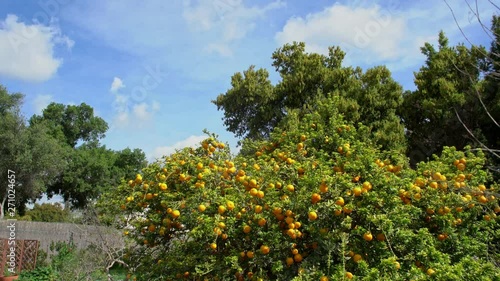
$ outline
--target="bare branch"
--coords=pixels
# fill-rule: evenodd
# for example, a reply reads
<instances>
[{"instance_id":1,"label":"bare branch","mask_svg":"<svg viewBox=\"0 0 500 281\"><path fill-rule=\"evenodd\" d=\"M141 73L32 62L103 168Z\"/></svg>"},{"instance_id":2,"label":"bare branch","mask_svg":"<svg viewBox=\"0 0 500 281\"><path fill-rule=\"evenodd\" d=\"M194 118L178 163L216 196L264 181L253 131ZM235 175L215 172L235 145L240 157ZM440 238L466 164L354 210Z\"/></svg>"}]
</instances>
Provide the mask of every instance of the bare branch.
<instances>
[{"instance_id":1,"label":"bare branch","mask_svg":"<svg viewBox=\"0 0 500 281\"><path fill-rule=\"evenodd\" d=\"M490 113L490 111L489 111L484 103L478 90L474 88L474 91L482 106L486 113L495 125L500 128L500 125ZM456 70L457 70L467 77L468 77L472 85L473 83L474 85L474 81L472 77L469 73L465 71L460 69L453 61L452 63Z\"/></svg>"},{"instance_id":2,"label":"bare branch","mask_svg":"<svg viewBox=\"0 0 500 281\"><path fill-rule=\"evenodd\" d=\"M497 154L492 150L485 145L480 141L477 138L472 132L465 124L460 117L460 116L455 108L454 110L459 121L463 126L476 142L480 144L484 149L488 151L495 156L500 159L500 155Z\"/></svg>"}]
</instances>

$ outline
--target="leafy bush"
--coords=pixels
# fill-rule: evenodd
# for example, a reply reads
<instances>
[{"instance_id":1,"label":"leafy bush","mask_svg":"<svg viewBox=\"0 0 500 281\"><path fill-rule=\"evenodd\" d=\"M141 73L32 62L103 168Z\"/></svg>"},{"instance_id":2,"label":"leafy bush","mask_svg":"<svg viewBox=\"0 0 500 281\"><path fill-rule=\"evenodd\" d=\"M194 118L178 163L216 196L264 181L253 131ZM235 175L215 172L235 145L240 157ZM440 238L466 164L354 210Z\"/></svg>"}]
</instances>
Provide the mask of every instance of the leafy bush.
<instances>
[{"instance_id":1,"label":"leafy bush","mask_svg":"<svg viewBox=\"0 0 500 281\"><path fill-rule=\"evenodd\" d=\"M48 264L47 260L48 254L44 251L40 249L38 249L36 263L36 267L44 267L48 266Z\"/></svg>"},{"instance_id":2,"label":"leafy bush","mask_svg":"<svg viewBox=\"0 0 500 281\"><path fill-rule=\"evenodd\" d=\"M380 151L370 139L367 128L360 124L347 123L336 110L335 97L316 104L316 112L300 117L292 112L287 117L280 129L274 130L269 141L247 142L244 147L247 156L232 157L227 147L212 135L196 149L187 148L149 166L134 178L102 197L101 207L123 213L121 224L124 234L134 239L139 246L130 250L125 257L138 280L176 280L181 278L219 280L335 280L464 280L499 280L500 234L497 215L500 211L497 200L498 186L484 167L485 157L481 151L457 151L453 148L445 148L442 155L411 169L406 158L397 152Z\"/></svg>"},{"instance_id":3,"label":"leafy bush","mask_svg":"<svg viewBox=\"0 0 500 281\"><path fill-rule=\"evenodd\" d=\"M70 219L70 213L69 208L65 208L59 203L54 204L46 203L40 204L35 204L32 210L26 211L26 216L30 218L31 221L50 222L68 222Z\"/></svg>"},{"instance_id":4,"label":"leafy bush","mask_svg":"<svg viewBox=\"0 0 500 281\"><path fill-rule=\"evenodd\" d=\"M18 279L18 281L59 281L58 276L54 269L50 266L44 266L42 267L38 267L31 271L23 271L20 275Z\"/></svg>"}]
</instances>

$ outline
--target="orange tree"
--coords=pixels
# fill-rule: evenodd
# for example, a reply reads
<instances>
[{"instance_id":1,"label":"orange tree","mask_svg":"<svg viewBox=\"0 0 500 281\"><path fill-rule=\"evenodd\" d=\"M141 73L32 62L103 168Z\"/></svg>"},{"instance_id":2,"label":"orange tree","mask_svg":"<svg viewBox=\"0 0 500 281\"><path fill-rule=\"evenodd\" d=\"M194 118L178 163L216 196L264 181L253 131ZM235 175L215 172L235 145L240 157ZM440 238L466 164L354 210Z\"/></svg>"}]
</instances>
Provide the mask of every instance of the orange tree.
<instances>
[{"instance_id":1,"label":"orange tree","mask_svg":"<svg viewBox=\"0 0 500 281\"><path fill-rule=\"evenodd\" d=\"M243 148L253 156L232 157L226 145L211 135L195 149L186 148L150 165L139 175L102 197L101 204L106 206L109 214L122 214L121 226L125 235L135 240L138 244L125 255L133 275L139 280L450 280L499 280L499 242L497 187L484 167L484 156L481 152L457 151L453 148L445 148L442 155L411 170L403 155L379 150L369 138L368 129L360 124L350 124L335 110L338 99L331 97L318 102L314 112L300 116L292 111L280 127L275 129L268 141L246 143Z\"/></svg>"}]
</instances>

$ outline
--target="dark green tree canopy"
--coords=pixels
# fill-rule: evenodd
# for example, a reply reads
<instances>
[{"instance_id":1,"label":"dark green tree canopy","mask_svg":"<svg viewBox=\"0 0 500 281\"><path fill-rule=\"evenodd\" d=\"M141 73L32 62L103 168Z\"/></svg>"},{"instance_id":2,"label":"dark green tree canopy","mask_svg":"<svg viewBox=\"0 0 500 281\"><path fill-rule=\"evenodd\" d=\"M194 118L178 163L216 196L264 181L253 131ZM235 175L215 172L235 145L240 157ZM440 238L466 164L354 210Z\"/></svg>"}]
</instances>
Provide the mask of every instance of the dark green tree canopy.
<instances>
[{"instance_id":1,"label":"dark green tree canopy","mask_svg":"<svg viewBox=\"0 0 500 281\"><path fill-rule=\"evenodd\" d=\"M115 151L107 148L97 142L87 142L72 150L68 158L68 165L62 174L54 184L49 186L47 190L48 196L60 195L64 198L65 202L70 203L72 208L84 208L91 201L97 198L102 193L116 186L124 179L131 178L147 165L145 153L139 149L132 150L128 148L121 151Z\"/></svg>"},{"instance_id":2,"label":"dark green tree canopy","mask_svg":"<svg viewBox=\"0 0 500 281\"><path fill-rule=\"evenodd\" d=\"M467 145L478 146L479 141L489 145L495 144L498 140L498 129L492 136L490 129L486 129L485 123L491 123L486 112L498 107L493 101L499 97L495 94L484 90L488 85L483 78L487 74L483 71L487 61L487 50L481 46L474 46L468 47L462 44L455 46L449 46L447 37L442 31L439 35L439 44L437 49L427 42L421 49L422 53L427 57L425 64L415 75L415 84L418 88L414 91L405 93L403 106L399 110L405 125L409 147L409 155L413 164L426 159L441 152L443 146L454 146L458 149L462 149ZM481 104L481 100L487 104L487 109Z\"/></svg>"},{"instance_id":3,"label":"dark green tree canopy","mask_svg":"<svg viewBox=\"0 0 500 281\"><path fill-rule=\"evenodd\" d=\"M47 184L51 184L55 178L60 174L66 164L64 160L67 150L49 134L48 128L41 123L30 126L27 126L24 118L20 113L20 108L23 96L20 94L9 94L6 88L0 85L0 167L3 176L0 179L0 198L2 211L6 206L6 199L8 183L7 172L9 169L15 176L15 183L14 188L16 192L16 200L15 204L19 212L23 214L27 202L36 200L45 192Z\"/></svg>"},{"instance_id":4,"label":"dark green tree canopy","mask_svg":"<svg viewBox=\"0 0 500 281\"><path fill-rule=\"evenodd\" d=\"M109 125L101 118L94 115L94 111L92 107L84 103L77 106L75 105L66 105L55 103L51 103L43 112L41 116L37 115L32 116L30 120L30 124L33 124L45 121L49 122L53 136L65 142L72 147L75 147L79 141L96 141L104 137Z\"/></svg>"},{"instance_id":5,"label":"dark green tree canopy","mask_svg":"<svg viewBox=\"0 0 500 281\"><path fill-rule=\"evenodd\" d=\"M68 208L63 208L63 206L59 203L52 204L48 203L41 204L35 204L33 209L27 211L26 214L32 221L47 222L69 222L70 220L71 214Z\"/></svg>"},{"instance_id":6,"label":"dark green tree canopy","mask_svg":"<svg viewBox=\"0 0 500 281\"><path fill-rule=\"evenodd\" d=\"M342 64L345 54L339 47L330 47L328 56L312 53L305 53L305 43L286 44L273 53L273 66L280 75L281 81L274 86L269 79L269 73L264 69L255 70L254 65L242 73L236 73L231 79L231 87L225 94L221 94L213 102L220 110L224 110L224 123L229 131L233 132L236 136L253 140L265 139L290 111L297 109L303 114L314 111L319 97L337 96L341 99L338 104L340 112L345 115L346 119L355 123L362 122L371 128L370 134L381 147L405 151L404 131L396 112L402 101L402 87L392 79L390 71L384 67L375 67L363 72L361 68L343 67Z\"/></svg>"}]
</instances>

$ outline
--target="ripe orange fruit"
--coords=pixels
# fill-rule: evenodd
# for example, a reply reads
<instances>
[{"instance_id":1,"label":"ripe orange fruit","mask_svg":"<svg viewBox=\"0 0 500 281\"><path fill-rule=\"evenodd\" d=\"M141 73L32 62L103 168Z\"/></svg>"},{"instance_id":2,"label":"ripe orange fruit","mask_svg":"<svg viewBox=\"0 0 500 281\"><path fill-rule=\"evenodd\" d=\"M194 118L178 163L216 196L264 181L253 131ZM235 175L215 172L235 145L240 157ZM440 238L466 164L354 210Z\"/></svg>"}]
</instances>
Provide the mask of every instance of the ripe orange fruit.
<instances>
[{"instance_id":1,"label":"ripe orange fruit","mask_svg":"<svg viewBox=\"0 0 500 281\"><path fill-rule=\"evenodd\" d=\"M202 204L201 204L199 205L198 206L198 211L203 212L208 208L204 205Z\"/></svg>"},{"instance_id":2,"label":"ripe orange fruit","mask_svg":"<svg viewBox=\"0 0 500 281\"><path fill-rule=\"evenodd\" d=\"M260 218L258 222L258 225L262 227L266 225L266 219L264 218Z\"/></svg>"},{"instance_id":3,"label":"ripe orange fruit","mask_svg":"<svg viewBox=\"0 0 500 281\"><path fill-rule=\"evenodd\" d=\"M255 197L256 196L258 195L258 190L255 188L251 188L249 192L251 196Z\"/></svg>"},{"instance_id":4,"label":"ripe orange fruit","mask_svg":"<svg viewBox=\"0 0 500 281\"><path fill-rule=\"evenodd\" d=\"M287 266L290 266L294 263L294 259L292 257L288 257L287 256L286 261Z\"/></svg>"},{"instance_id":5,"label":"ripe orange fruit","mask_svg":"<svg viewBox=\"0 0 500 281\"><path fill-rule=\"evenodd\" d=\"M364 188L362 189L371 190L372 188L372 184L370 182L366 181L365 181L362 186Z\"/></svg>"},{"instance_id":6,"label":"ripe orange fruit","mask_svg":"<svg viewBox=\"0 0 500 281\"><path fill-rule=\"evenodd\" d=\"M217 244L216 243L212 243L211 242L210 247L212 250L216 250L217 248Z\"/></svg>"},{"instance_id":7,"label":"ripe orange fruit","mask_svg":"<svg viewBox=\"0 0 500 281\"><path fill-rule=\"evenodd\" d=\"M478 197L478 201L481 203L487 203L488 201L488 199L483 195L482 195Z\"/></svg>"},{"instance_id":8,"label":"ripe orange fruit","mask_svg":"<svg viewBox=\"0 0 500 281\"><path fill-rule=\"evenodd\" d=\"M340 206L344 206L345 203L343 198L341 197L339 197L336 201L335 203Z\"/></svg>"},{"instance_id":9,"label":"ripe orange fruit","mask_svg":"<svg viewBox=\"0 0 500 281\"><path fill-rule=\"evenodd\" d=\"M268 246L264 245L263 244L260 248L261 253L264 254L264 255L269 253L270 252L270 248Z\"/></svg>"},{"instance_id":10,"label":"ripe orange fruit","mask_svg":"<svg viewBox=\"0 0 500 281\"><path fill-rule=\"evenodd\" d=\"M353 194L356 196L360 196L362 193L362 189L359 187L355 187L353 190Z\"/></svg>"},{"instance_id":11,"label":"ripe orange fruit","mask_svg":"<svg viewBox=\"0 0 500 281\"><path fill-rule=\"evenodd\" d=\"M251 230L251 227L249 225L245 225L243 228L244 233L248 234Z\"/></svg>"},{"instance_id":12,"label":"ripe orange fruit","mask_svg":"<svg viewBox=\"0 0 500 281\"><path fill-rule=\"evenodd\" d=\"M353 278L353 274L350 272L346 272L346 278L351 279Z\"/></svg>"},{"instance_id":13,"label":"ripe orange fruit","mask_svg":"<svg viewBox=\"0 0 500 281\"><path fill-rule=\"evenodd\" d=\"M313 211L312 211L308 213L308 218L312 221L316 220L318 217L317 213Z\"/></svg>"},{"instance_id":14,"label":"ripe orange fruit","mask_svg":"<svg viewBox=\"0 0 500 281\"><path fill-rule=\"evenodd\" d=\"M154 232L156 230L156 226L152 224L150 225L149 225L148 229L150 232Z\"/></svg>"},{"instance_id":15,"label":"ripe orange fruit","mask_svg":"<svg viewBox=\"0 0 500 281\"><path fill-rule=\"evenodd\" d=\"M385 239L385 235L383 233L379 233L378 235L377 233L376 239L379 241L384 241Z\"/></svg>"},{"instance_id":16,"label":"ripe orange fruit","mask_svg":"<svg viewBox=\"0 0 500 281\"><path fill-rule=\"evenodd\" d=\"M394 263L395 267L397 270L400 269L400 263L396 261Z\"/></svg>"},{"instance_id":17,"label":"ripe orange fruit","mask_svg":"<svg viewBox=\"0 0 500 281\"><path fill-rule=\"evenodd\" d=\"M180 215L180 211L178 210L173 210L171 214L173 218L178 218Z\"/></svg>"},{"instance_id":18,"label":"ripe orange fruit","mask_svg":"<svg viewBox=\"0 0 500 281\"><path fill-rule=\"evenodd\" d=\"M249 258L253 258L254 256L254 252L252 251L248 251L247 254L248 259Z\"/></svg>"},{"instance_id":19,"label":"ripe orange fruit","mask_svg":"<svg viewBox=\"0 0 500 281\"><path fill-rule=\"evenodd\" d=\"M320 192L325 193L328 191L328 187L326 183L325 184L324 182L320 184Z\"/></svg>"},{"instance_id":20,"label":"ripe orange fruit","mask_svg":"<svg viewBox=\"0 0 500 281\"><path fill-rule=\"evenodd\" d=\"M255 179L251 179L249 182L250 186L252 187L256 187L257 185L257 181Z\"/></svg>"},{"instance_id":21,"label":"ripe orange fruit","mask_svg":"<svg viewBox=\"0 0 500 281\"><path fill-rule=\"evenodd\" d=\"M255 213L259 214L260 213L261 213L263 208L261 207L263 206L257 205L256 205L254 209L255 209Z\"/></svg>"},{"instance_id":22,"label":"ripe orange fruit","mask_svg":"<svg viewBox=\"0 0 500 281\"><path fill-rule=\"evenodd\" d=\"M289 184L290 185L286 185L288 186L286 187L289 192L294 192L295 189L293 185Z\"/></svg>"},{"instance_id":23,"label":"ripe orange fruit","mask_svg":"<svg viewBox=\"0 0 500 281\"><path fill-rule=\"evenodd\" d=\"M362 256L359 254L355 254L353 257L353 261L357 263L362 260Z\"/></svg>"},{"instance_id":24,"label":"ripe orange fruit","mask_svg":"<svg viewBox=\"0 0 500 281\"><path fill-rule=\"evenodd\" d=\"M218 213L222 215L226 210L226 207L222 205L221 204L218 208Z\"/></svg>"},{"instance_id":25,"label":"ripe orange fruit","mask_svg":"<svg viewBox=\"0 0 500 281\"><path fill-rule=\"evenodd\" d=\"M369 232L368 232L363 235L363 239L366 241L372 241L373 237L373 235Z\"/></svg>"},{"instance_id":26,"label":"ripe orange fruit","mask_svg":"<svg viewBox=\"0 0 500 281\"><path fill-rule=\"evenodd\" d=\"M317 193L313 193L311 199L312 204L315 204L321 200L321 196Z\"/></svg>"},{"instance_id":27,"label":"ripe orange fruit","mask_svg":"<svg viewBox=\"0 0 500 281\"><path fill-rule=\"evenodd\" d=\"M257 194L257 197L261 199L263 198L265 194L264 193L262 190L259 190Z\"/></svg>"},{"instance_id":28,"label":"ripe orange fruit","mask_svg":"<svg viewBox=\"0 0 500 281\"><path fill-rule=\"evenodd\" d=\"M301 142L302 143L298 143L297 146L297 150L299 151L303 149L304 148L304 144Z\"/></svg>"},{"instance_id":29,"label":"ripe orange fruit","mask_svg":"<svg viewBox=\"0 0 500 281\"><path fill-rule=\"evenodd\" d=\"M298 263L302 261L303 259L302 255L300 254L295 254L293 258L294 261Z\"/></svg>"}]
</instances>

